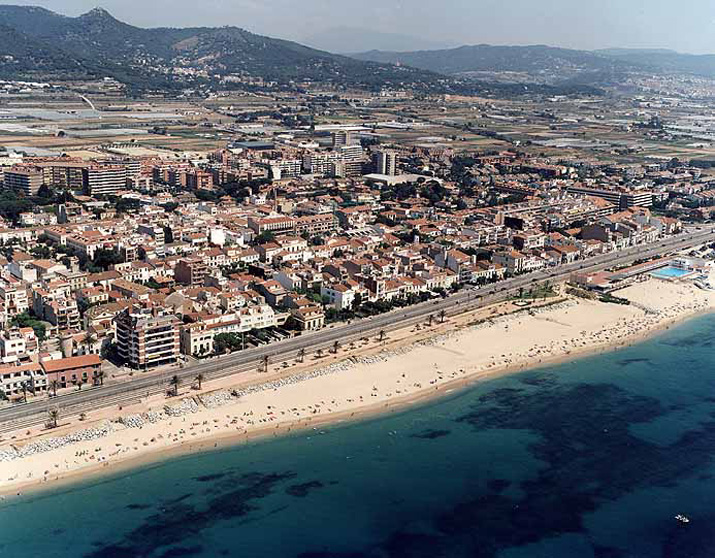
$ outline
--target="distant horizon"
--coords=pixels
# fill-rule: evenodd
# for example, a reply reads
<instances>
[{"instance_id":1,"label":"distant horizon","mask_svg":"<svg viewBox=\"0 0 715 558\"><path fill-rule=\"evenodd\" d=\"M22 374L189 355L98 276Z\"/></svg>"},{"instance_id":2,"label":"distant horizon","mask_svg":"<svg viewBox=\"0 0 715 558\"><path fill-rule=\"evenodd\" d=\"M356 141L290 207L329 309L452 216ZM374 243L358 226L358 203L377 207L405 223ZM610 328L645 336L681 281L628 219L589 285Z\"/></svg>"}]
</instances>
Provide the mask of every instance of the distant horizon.
<instances>
[{"instance_id":1,"label":"distant horizon","mask_svg":"<svg viewBox=\"0 0 715 558\"><path fill-rule=\"evenodd\" d=\"M595 7L586 2L575 8L579 0L513 0L508 11L496 0L410 0L409 5L404 0L365 0L360 6L336 5L325 0L301 0L299 11L294 0L206 0L198 13L194 3L186 0L64 0L15 0L1 5L32 6L43 7L59 14L76 17L99 6L123 22L142 28L171 27L240 27L257 34L308 44L312 38L344 27L370 34L392 34L426 44L517 46L541 45L587 51L615 49L666 50L695 55L715 54L715 4L705 0L684 0L689 9L673 9L671 0L604 0ZM390 50L366 45L365 49ZM414 48L409 50L435 50L435 48Z\"/></svg>"}]
</instances>

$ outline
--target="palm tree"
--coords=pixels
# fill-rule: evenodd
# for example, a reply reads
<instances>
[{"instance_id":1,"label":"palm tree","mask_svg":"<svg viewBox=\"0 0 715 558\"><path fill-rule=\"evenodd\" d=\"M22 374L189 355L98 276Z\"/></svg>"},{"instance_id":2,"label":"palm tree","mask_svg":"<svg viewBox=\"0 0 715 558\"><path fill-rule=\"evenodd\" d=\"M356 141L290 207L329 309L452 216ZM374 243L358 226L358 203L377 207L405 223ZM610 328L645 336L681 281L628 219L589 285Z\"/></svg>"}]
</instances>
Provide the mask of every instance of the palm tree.
<instances>
[{"instance_id":1,"label":"palm tree","mask_svg":"<svg viewBox=\"0 0 715 558\"><path fill-rule=\"evenodd\" d=\"M262 359L262 368L264 373L267 373L269 369L269 357L268 355L264 355Z\"/></svg>"},{"instance_id":2,"label":"palm tree","mask_svg":"<svg viewBox=\"0 0 715 558\"><path fill-rule=\"evenodd\" d=\"M181 383L181 378L177 375L175 375L170 378L169 384L172 386L174 396L178 396L179 391L179 387Z\"/></svg>"},{"instance_id":3,"label":"palm tree","mask_svg":"<svg viewBox=\"0 0 715 558\"><path fill-rule=\"evenodd\" d=\"M381 330L379 333L379 341L382 342L383 342L386 336L386 334L385 330Z\"/></svg>"},{"instance_id":4,"label":"palm tree","mask_svg":"<svg viewBox=\"0 0 715 558\"><path fill-rule=\"evenodd\" d=\"M48 410L49 423L49 427L52 428L57 428L58 426L58 422L60 415L60 411L56 408L57 409L52 409Z\"/></svg>"},{"instance_id":5,"label":"palm tree","mask_svg":"<svg viewBox=\"0 0 715 558\"><path fill-rule=\"evenodd\" d=\"M430 313L428 323L431 328L432 324L433 326L434 316L435 315L431 314Z\"/></svg>"},{"instance_id":6,"label":"palm tree","mask_svg":"<svg viewBox=\"0 0 715 558\"><path fill-rule=\"evenodd\" d=\"M27 393L29 389L29 387L28 382L24 382L20 385L23 395L23 400L26 404L27 402Z\"/></svg>"},{"instance_id":7,"label":"palm tree","mask_svg":"<svg viewBox=\"0 0 715 558\"><path fill-rule=\"evenodd\" d=\"M56 397L57 395L57 390L59 386L59 382L55 379L50 382L50 386L53 392L53 396Z\"/></svg>"},{"instance_id":8,"label":"palm tree","mask_svg":"<svg viewBox=\"0 0 715 558\"><path fill-rule=\"evenodd\" d=\"M105 376L105 372L101 369L95 373L94 378L95 385L98 385L103 386Z\"/></svg>"},{"instance_id":9,"label":"palm tree","mask_svg":"<svg viewBox=\"0 0 715 558\"><path fill-rule=\"evenodd\" d=\"M443 308L440 312L440 319L441 323L444 323L446 316L446 312Z\"/></svg>"},{"instance_id":10,"label":"palm tree","mask_svg":"<svg viewBox=\"0 0 715 558\"><path fill-rule=\"evenodd\" d=\"M316 354L318 358L322 358L323 354L323 349L318 349L316 352Z\"/></svg>"},{"instance_id":11,"label":"palm tree","mask_svg":"<svg viewBox=\"0 0 715 558\"><path fill-rule=\"evenodd\" d=\"M340 345L339 341L336 340L333 344L332 350L333 354L337 354L340 347Z\"/></svg>"},{"instance_id":12,"label":"palm tree","mask_svg":"<svg viewBox=\"0 0 715 558\"><path fill-rule=\"evenodd\" d=\"M205 378L204 374L202 373L198 373L195 378L199 392L202 388L202 383Z\"/></svg>"},{"instance_id":13,"label":"palm tree","mask_svg":"<svg viewBox=\"0 0 715 558\"><path fill-rule=\"evenodd\" d=\"M298 352L298 359L300 363L303 363L305 358L305 353L306 353L305 349L303 349L301 348Z\"/></svg>"},{"instance_id":14,"label":"palm tree","mask_svg":"<svg viewBox=\"0 0 715 558\"><path fill-rule=\"evenodd\" d=\"M94 333L88 332L87 331L79 344L89 349L94 342L96 341L96 337Z\"/></svg>"},{"instance_id":15,"label":"palm tree","mask_svg":"<svg viewBox=\"0 0 715 558\"><path fill-rule=\"evenodd\" d=\"M81 376L76 379L75 384L78 388L78 391L81 391L82 387L85 382L85 381Z\"/></svg>"}]
</instances>

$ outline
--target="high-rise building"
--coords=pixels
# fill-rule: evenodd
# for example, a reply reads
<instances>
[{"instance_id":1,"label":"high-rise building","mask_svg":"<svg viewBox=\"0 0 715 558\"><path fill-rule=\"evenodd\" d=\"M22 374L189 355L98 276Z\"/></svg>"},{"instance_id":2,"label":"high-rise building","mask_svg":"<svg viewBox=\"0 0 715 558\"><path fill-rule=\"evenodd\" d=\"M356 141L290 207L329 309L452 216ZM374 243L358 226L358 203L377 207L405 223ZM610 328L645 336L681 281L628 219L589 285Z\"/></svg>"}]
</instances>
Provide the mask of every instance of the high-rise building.
<instances>
[{"instance_id":1,"label":"high-rise building","mask_svg":"<svg viewBox=\"0 0 715 558\"><path fill-rule=\"evenodd\" d=\"M302 161L299 159L280 159L282 160L268 161L267 163L271 170L274 179L289 178L294 178L300 175L302 168Z\"/></svg>"},{"instance_id":2,"label":"high-rise building","mask_svg":"<svg viewBox=\"0 0 715 558\"><path fill-rule=\"evenodd\" d=\"M360 176L363 174L363 163L364 155L363 148L359 145L348 145L340 148L339 150L341 158L343 173L341 176L351 177Z\"/></svg>"},{"instance_id":3,"label":"high-rise building","mask_svg":"<svg viewBox=\"0 0 715 558\"><path fill-rule=\"evenodd\" d=\"M131 306L115 317L117 347L119 356L131 367L137 369L143 369L172 363L177 361L180 349L179 330L179 320L169 311L153 308L145 308L137 306Z\"/></svg>"},{"instance_id":4,"label":"high-rise building","mask_svg":"<svg viewBox=\"0 0 715 558\"><path fill-rule=\"evenodd\" d=\"M68 188L76 190L82 190L84 186L84 171L90 164L75 160L62 160L44 162L40 165L44 173L44 183L53 187Z\"/></svg>"},{"instance_id":5,"label":"high-rise building","mask_svg":"<svg viewBox=\"0 0 715 558\"><path fill-rule=\"evenodd\" d=\"M27 196L36 196L40 188L44 183L44 178L42 169L31 166L17 166L4 171L4 184L6 188Z\"/></svg>"},{"instance_id":6,"label":"high-rise building","mask_svg":"<svg viewBox=\"0 0 715 558\"><path fill-rule=\"evenodd\" d=\"M89 195L113 195L126 188L128 175L126 166L120 165L93 165L85 169L85 186Z\"/></svg>"},{"instance_id":7,"label":"high-rise building","mask_svg":"<svg viewBox=\"0 0 715 558\"><path fill-rule=\"evenodd\" d=\"M380 174L391 176L397 175L397 154L393 151L381 151L373 152L373 162L375 167L375 171Z\"/></svg>"},{"instance_id":8,"label":"high-rise building","mask_svg":"<svg viewBox=\"0 0 715 558\"><path fill-rule=\"evenodd\" d=\"M341 157L338 152L332 151L334 152L308 152L303 157L303 169L306 173L326 176L330 175L334 168L335 163L341 161Z\"/></svg>"},{"instance_id":9,"label":"high-rise building","mask_svg":"<svg viewBox=\"0 0 715 558\"><path fill-rule=\"evenodd\" d=\"M332 137L332 144L334 148L337 148L345 146L350 146L354 145L359 144L358 140L354 132L349 130L338 130L331 133Z\"/></svg>"}]
</instances>

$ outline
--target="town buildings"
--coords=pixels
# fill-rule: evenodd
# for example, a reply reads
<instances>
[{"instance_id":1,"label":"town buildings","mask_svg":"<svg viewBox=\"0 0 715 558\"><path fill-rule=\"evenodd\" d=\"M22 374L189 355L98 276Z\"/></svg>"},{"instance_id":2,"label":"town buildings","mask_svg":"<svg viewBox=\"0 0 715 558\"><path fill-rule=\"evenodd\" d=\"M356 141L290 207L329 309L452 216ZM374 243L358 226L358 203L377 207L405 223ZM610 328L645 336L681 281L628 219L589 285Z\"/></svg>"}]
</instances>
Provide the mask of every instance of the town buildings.
<instances>
[{"instance_id":1,"label":"town buildings","mask_svg":"<svg viewBox=\"0 0 715 558\"><path fill-rule=\"evenodd\" d=\"M131 306L116 317L116 329L117 349L120 356L130 367L138 369L146 369L176 362L179 355L179 323L176 317L166 309L160 309L149 307Z\"/></svg>"},{"instance_id":2,"label":"town buildings","mask_svg":"<svg viewBox=\"0 0 715 558\"><path fill-rule=\"evenodd\" d=\"M186 358L204 359L231 349L244 350L267 342L322 329L336 321L358 319L399 306L424 301L468 286L496 283L504 278L568 264L596 255L654 242L683 230L681 221L661 208L697 199L700 204L715 203L715 179L708 173L685 167L663 177L660 165L623 166L555 160L514 150L476 154L465 159L450 149L423 146L407 149L387 141L378 145L360 141L370 132L348 126L276 135L271 141L236 141L203 157L125 157L107 154L97 160L66 157L29 157L4 169L4 187L23 199L62 194L61 203L24 212L0 226L0 239L7 247L0 261L0 355L7 395L23 398L30 388L40 393L50 384L66 390L78 383L103 381L102 364L107 360L137 370L171 370Z\"/></svg>"}]
</instances>

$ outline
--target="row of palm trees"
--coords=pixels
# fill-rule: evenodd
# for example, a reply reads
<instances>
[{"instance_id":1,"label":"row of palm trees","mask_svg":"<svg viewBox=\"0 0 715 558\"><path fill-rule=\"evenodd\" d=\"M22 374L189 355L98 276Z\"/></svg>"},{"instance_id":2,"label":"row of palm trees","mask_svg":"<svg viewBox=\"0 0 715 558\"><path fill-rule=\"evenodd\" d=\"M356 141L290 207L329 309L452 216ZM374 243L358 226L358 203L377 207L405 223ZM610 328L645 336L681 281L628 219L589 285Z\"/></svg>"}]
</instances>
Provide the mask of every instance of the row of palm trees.
<instances>
[{"instance_id":1,"label":"row of palm trees","mask_svg":"<svg viewBox=\"0 0 715 558\"><path fill-rule=\"evenodd\" d=\"M445 322L446 316L446 312L443 308L439 313L440 321L441 325ZM430 314L428 318L428 322L430 327L433 325L435 317L433 314Z\"/></svg>"},{"instance_id":2,"label":"row of palm trees","mask_svg":"<svg viewBox=\"0 0 715 558\"><path fill-rule=\"evenodd\" d=\"M179 388L183 380L177 375L173 375L169 381L172 396L178 396ZM270 359L269 355L264 355L261 361L261 365L258 370L259 372L266 373L269 371ZM194 378L196 389L202 390L202 384L205 378L204 374L200 373ZM300 364L305 362L306 350L302 348L297 351L297 360ZM333 354L337 354L341 347L341 343L336 340L333 344L330 351ZM387 338L386 330L381 330L378 335L379 342L382 342ZM324 354L324 349L318 348L315 353L318 358L322 358ZM440 315L443 324L446 314L443 309ZM430 325L432 322L433 316L430 316ZM363 341L367 341L367 338L363 338ZM351 347L354 347L354 343L351 343Z\"/></svg>"},{"instance_id":3,"label":"row of palm trees","mask_svg":"<svg viewBox=\"0 0 715 558\"><path fill-rule=\"evenodd\" d=\"M297 351L297 361L300 363L304 363L306 355L306 350L302 348ZM329 351L333 354L337 354L342 344L336 340ZM381 343L385 340L387 335L385 330L381 330L378 335L378 339ZM318 348L315 353L318 358L322 358L324 354L324 349ZM267 372L267 367L266 365L268 357L264 355L264 364L263 369ZM361 341L367 342L369 338L363 337ZM353 341L349 346L354 349L355 344Z\"/></svg>"},{"instance_id":4,"label":"row of palm trees","mask_svg":"<svg viewBox=\"0 0 715 558\"><path fill-rule=\"evenodd\" d=\"M171 394L174 396L178 396L179 388L182 383L182 378L177 375L173 375L169 381L169 385L171 389ZM205 375L202 373L198 373L194 378L194 386L199 392L202 388L203 382L205 379Z\"/></svg>"},{"instance_id":5,"label":"row of palm trees","mask_svg":"<svg viewBox=\"0 0 715 558\"><path fill-rule=\"evenodd\" d=\"M100 370L94 374L93 381L95 386L103 386L106 375L104 371ZM58 380L54 379L49 382L49 387L54 397L57 397L57 390L63 386L61 384ZM83 385L88 382L80 376L73 380L73 384L81 391ZM23 395L26 403L26 389L23 389Z\"/></svg>"},{"instance_id":6,"label":"row of palm trees","mask_svg":"<svg viewBox=\"0 0 715 558\"><path fill-rule=\"evenodd\" d=\"M60 409L58 408L48 410L48 428L57 428L60 415ZM182 383L182 378L177 375L173 375L169 381L172 396L178 396L179 392L179 388ZM194 379L194 385L200 392L205 376L203 373L198 373ZM262 359L261 371L267 374L269 367L270 359L268 355L264 355ZM27 392L31 390L30 382L24 382L21 387L23 394L24 401L27 402ZM95 385L98 381L102 386L105 376L103 371L99 371L95 376ZM60 383L56 379L49 383L55 397ZM299 362L303 363L306 355L306 350L302 347L298 352L298 358ZM341 346L340 342L336 340L332 346L331 353L337 354ZM80 376L74 382L80 390L85 382ZM378 337L380 342L384 341L386 337L386 330L380 330ZM323 349L317 349L316 354L320 359L323 355ZM441 320L444 321L444 315Z\"/></svg>"}]
</instances>

